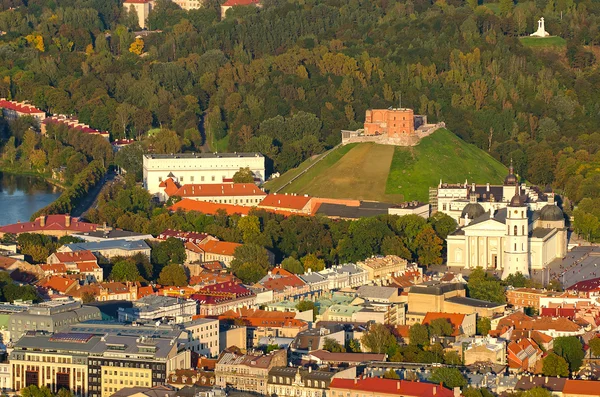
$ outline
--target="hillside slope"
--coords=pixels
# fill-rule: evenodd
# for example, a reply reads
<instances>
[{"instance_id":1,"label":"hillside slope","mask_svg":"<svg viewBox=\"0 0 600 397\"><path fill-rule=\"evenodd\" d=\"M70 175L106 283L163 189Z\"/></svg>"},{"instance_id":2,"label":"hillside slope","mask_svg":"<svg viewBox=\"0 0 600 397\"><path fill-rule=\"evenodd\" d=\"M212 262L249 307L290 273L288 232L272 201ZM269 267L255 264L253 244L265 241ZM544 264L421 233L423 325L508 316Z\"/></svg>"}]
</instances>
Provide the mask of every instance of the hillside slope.
<instances>
[{"instance_id":1,"label":"hillside slope","mask_svg":"<svg viewBox=\"0 0 600 397\"><path fill-rule=\"evenodd\" d=\"M468 144L447 130L441 129L421 141L419 145L411 148L405 148L367 143L340 147L331 155L331 160L318 164L285 188L281 192L305 194L321 197L344 198L390 202L399 202L407 200L417 200L428 202L428 187L437 185L440 179L453 183L462 182L466 179L478 183L501 183L507 172L505 167L485 152L473 145ZM285 174L279 178L286 178Z\"/></svg>"}]
</instances>

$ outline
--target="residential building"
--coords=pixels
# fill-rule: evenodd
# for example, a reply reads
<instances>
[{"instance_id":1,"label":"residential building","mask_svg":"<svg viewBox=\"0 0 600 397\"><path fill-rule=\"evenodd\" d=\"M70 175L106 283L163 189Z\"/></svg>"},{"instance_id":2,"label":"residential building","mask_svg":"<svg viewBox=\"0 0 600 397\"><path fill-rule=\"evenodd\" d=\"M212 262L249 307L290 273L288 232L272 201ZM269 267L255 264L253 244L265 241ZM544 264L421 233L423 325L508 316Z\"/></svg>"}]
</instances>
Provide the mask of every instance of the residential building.
<instances>
[{"instance_id":1,"label":"residential building","mask_svg":"<svg viewBox=\"0 0 600 397\"><path fill-rule=\"evenodd\" d=\"M99 226L95 231L79 233L74 233L73 236L88 242L113 241L118 240L133 241L146 240L150 240L154 238L151 234L146 234L116 229L106 226Z\"/></svg>"},{"instance_id":2,"label":"residential building","mask_svg":"<svg viewBox=\"0 0 600 397\"><path fill-rule=\"evenodd\" d=\"M456 388L454 391L446 388L439 384L435 384L423 382L414 382L402 380L384 379L373 377L356 379L333 379L330 384L330 391L329 396L334 397L345 397L349 395L360 395L366 397L457 397L461 396L460 388Z\"/></svg>"},{"instance_id":3,"label":"residential building","mask_svg":"<svg viewBox=\"0 0 600 397\"><path fill-rule=\"evenodd\" d=\"M284 211L288 212L308 215L312 214L313 207L312 198L307 195L286 194L280 194L275 193L267 195L256 207L263 209L275 211Z\"/></svg>"},{"instance_id":4,"label":"residential building","mask_svg":"<svg viewBox=\"0 0 600 397\"><path fill-rule=\"evenodd\" d=\"M199 318L197 319L183 323L181 326L187 331L189 336L186 345L192 352L209 357L215 357L220 353L219 340L219 319Z\"/></svg>"},{"instance_id":5,"label":"residential building","mask_svg":"<svg viewBox=\"0 0 600 397\"><path fill-rule=\"evenodd\" d=\"M167 383L171 386L180 389L187 386L210 387L214 386L215 382L215 376L213 371L209 371L188 369L180 369L173 373L169 374Z\"/></svg>"},{"instance_id":6,"label":"residential building","mask_svg":"<svg viewBox=\"0 0 600 397\"><path fill-rule=\"evenodd\" d=\"M35 122L39 124L46 116L46 113L43 111L26 102L10 101L4 98L0 98L0 108L2 111L4 117L8 120L15 120L20 117L29 116L33 118Z\"/></svg>"},{"instance_id":7,"label":"residential building","mask_svg":"<svg viewBox=\"0 0 600 397\"><path fill-rule=\"evenodd\" d=\"M357 290L357 296L367 302L374 303L388 304L401 302L399 294L398 288L394 287L377 286L367 285L362 285Z\"/></svg>"},{"instance_id":8,"label":"residential building","mask_svg":"<svg viewBox=\"0 0 600 397\"><path fill-rule=\"evenodd\" d=\"M356 378L356 368L352 367L338 372L319 370L312 371L312 368L306 369L302 368L282 367L274 367L269 371L268 390L268 395L276 397L290 396L303 397L326 397L329 385L333 378Z\"/></svg>"},{"instance_id":9,"label":"residential building","mask_svg":"<svg viewBox=\"0 0 600 397\"><path fill-rule=\"evenodd\" d=\"M37 282L36 285L47 291L49 295L55 294L60 295L65 295L77 290L79 285L79 281L75 278L59 276L49 276L42 279Z\"/></svg>"},{"instance_id":10,"label":"residential building","mask_svg":"<svg viewBox=\"0 0 600 397\"><path fill-rule=\"evenodd\" d=\"M89 283L103 282L103 269L97 264L97 259L91 251L78 251L76 252L57 252L50 255L47 259L47 264L39 266L47 276L73 274L79 274L83 276L83 280Z\"/></svg>"},{"instance_id":11,"label":"residential building","mask_svg":"<svg viewBox=\"0 0 600 397\"><path fill-rule=\"evenodd\" d=\"M133 256L137 254L141 254L145 255L149 258L151 254L151 248L145 241L141 240L136 241L118 240L108 241L90 242L66 244L57 250L61 252L92 251L95 255L110 259L118 256L122 257Z\"/></svg>"},{"instance_id":12,"label":"residential building","mask_svg":"<svg viewBox=\"0 0 600 397\"><path fill-rule=\"evenodd\" d=\"M149 295L153 294L154 290L152 286L143 286L138 282L128 282L124 283L118 282L103 282L79 286L78 288L68 292L67 294L78 300L82 300L85 294L95 297L95 300L99 302L116 301L127 301L132 302Z\"/></svg>"},{"instance_id":13,"label":"residential building","mask_svg":"<svg viewBox=\"0 0 600 397\"><path fill-rule=\"evenodd\" d=\"M175 178L179 184L193 183L212 184L232 183L234 174L242 168L250 168L256 179L262 182L266 179L265 170L265 157L259 153L180 153L178 154L147 154L143 156L143 185L151 194L161 196L163 192L160 185L168 178Z\"/></svg>"},{"instance_id":14,"label":"residential building","mask_svg":"<svg viewBox=\"0 0 600 397\"><path fill-rule=\"evenodd\" d=\"M542 358L543 352L532 338L523 338L516 341L512 341L508 344L507 351L507 358L510 371L523 372L537 373L541 372Z\"/></svg>"},{"instance_id":15,"label":"residential building","mask_svg":"<svg viewBox=\"0 0 600 397\"><path fill-rule=\"evenodd\" d=\"M251 6L260 7L262 6L260 0L227 0L221 5L220 10L220 14L222 19L226 17L226 14L229 9L233 7L246 6Z\"/></svg>"},{"instance_id":16,"label":"residential building","mask_svg":"<svg viewBox=\"0 0 600 397\"><path fill-rule=\"evenodd\" d=\"M506 365L506 344L503 340L487 336L485 337L465 337L457 338L456 342L452 344L452 349L458 352L463 360L464 365L471 365L477 363L487 362L488 363Z\"/></svg>"},{"instance_id":17,"label":"residential building","mask_svg":"<svg viewBox=\"0 0 600 397\"><path fill-rule=\"evenodd\" d=\"M598 396L600 388L600 381L596 380L582 380L568 379L565 381L565 385L562 391L563 397L579 397Z\"/></svg>"},{"instance_id":18,"label":"residential building","mask_svg":"<svg viewBox=\"0 0 600 397\"><path fill-rule=\"evenodd\" d=\"M311 328L297 333L294 340L290 346L290 350L293 355L300 356L314 351L323 349L325 343L325 339L331 339L344 346L346 340L344 330L339 329L337 330L331 330L327 328Z\"/></svg>"},{"instance_id":19,"label":"residential building","mask_svg":"<svg viewBox=\"0 0 600 397\"><path fill-rule=\"evenodd\" d=\"M99 225L80 221L79 218L75 218L68 215L49 215L47 216L41 216L37 218L32 222L22 222L14 224L2 226L0 228L0 238L8 233L18 235L22 233L34 233L60 237L77 233L95 231Z\"/></svg>"},{"instance_id":20,"label":"residential building","mask_svg":"<svg viewBox=\"0 0 600 397\"><path fill-rule=\"evenodd\" d=\"M284 350L275 350L266 355L260 352L244 354L240 353L239 350L225 350L220 355L215 368L216 385L223 388L226 387L239 391L248 391L266 395L268 391L268 387L269 371L274 367L285 367L287 364L287 352Z\"/></svg>"},{"instance_id":21,"label":"residential building","mask_svg":"<svg viewBox=\"0 0 600 397\"><path fill-rule=\"evenodd\" d=\"M263 291L268 294L268 298L261 299L261 293L257 293L257 302L258 304L270 302L276 302L288 299L292 297L306 294L310 292L310 287L300 278L296 275L291 273L286 270L279 267L276 267L254 285L254 291Z\"/></svg>"},{"instance_id":22,"label":"residential building","mask_svg":"<svg viewBox=\"0 0 600 397\"><path fill-rule=\"evenodd\" d=\"M368 281L374 281L381 284L387 284L390 277L407 269L408 263L406 260L395 255L389 255L385 256L374 256L357 263L358 266L364 269L368 272Z\"/></svg>"},{"instance_id":23,"label":"residential building","mask_svg":"<svg viewBox=\"0 0 600 397\"><path fill-rule=\"evenodd\" d=\"M176 322L185 322L187 318L196 315L198 310L196 301L192 299L188 300L165 296L152 295L148 295L134 302L133 308L119 309L118 317L120 322L132 322L142 320L149 321L153 321L166 319L170 319Z\"/></svg>"},{"instance_id":24,"label":"residential building","mask_svg":"<svg viewBox=\"0 0 600 397\"><path fill-rule=\"evenodd\" d=\"M531 273L544 271L552 260L565 257L567 250L567 238L564 215L554 200L554 193L550 191L543 193L538 189L518 184L512 165L503 186L458 186L439 185L437 194L438 210L455 218L459 224L459 228L447 237L448 253L448 267L473 268L480 266L486 269L501 271L504 278L519 271L527 277Z\"/></svg>"},{"instance_id":25,"label":"residential building","mask_svg":"<svg viewBox=\"0 0 600 397\"><path fill-rule=\"evenodd\" d=\"M506 290L507 303L515 308L521 308L530 307L538 311L540 310L540 298L557 296L560 294L553 291L549 291L531 288L515 288Z\"/></svg>"},{"instance_id":26,"label":"residential building","mask_svg":"<svg viewBox=\"0 0 600 397\"><path fill-rule=\"evenodd\" d=\"M155 387L128 387L121 389L115 393L112 394L111 397L177 397L177 392L173 387L160 385Z\"/></svg>"},{"instance_id":27,"label":"residential building","mask_svg":"<svg viewBox=\"0 0 600 397\"><path fill-rule=\"evenodd\" d=\"M465 336L474 336L476 333L476 321L477 317L475 313L465 314L438 312L428 312L425 316L422 323L429 325L433 321L439 319L447 320L452 326L453 330L452 336L456 337L464 335Z\"/></svg>"},{"instance_id":28,"label":"residential building","mask_svg":"<svg viewBox=\"0 0 600 397\"><path fill-rule=\"evenodd\" d=\"M204 262L217 261L223 263L226 267L230 266L231 262L234 258L235 250L243 244L221 241L214 239L209 239L201 243L196 243L188 242L185 244L186 252L190 254L190 258L198 262ZM272 260L272 253L270 256Z\"/></svg>"},{"instance_id":29,"label":"residential building","mask_svg":"<svg viewBox=\"0 0 600 397\"><path fill-rule=\"evenodd\" d=\"M86 124L81 122L75 118L63 115L54 115L44 119L41 124L41 134L46 135L48 125L60 125L68 127L70 129L74 129L84 134L94 135L98 135L108 140L110 139L110 134L106 131L101 131L93 128Z\"/></svg>"},{"instance_id":30,"label":"residential building","mask_svg":"<svg viewBox=\"0 0 600 397\"><path fill-rule=\"evenodd\" d=\"M0 390L5 394L13 390L12 381L12 367L9 361L0 362Z\"/></svg>"},{"instance_id":31,"label":"residential building","mask_svg":"<svg viewBox=\"0 0 600 397\"><path fill-rule=\"evenodd\" d=\"M268 195L254 183L234 183L212 184L189 184L181 185L173 178L168 178L163 182L164 188L164 196L167 198L175 196L199 201L246 206L256 206Z\"/></svg>"},{"instance_id":32,"label":"residential building","mask_svg":"<svg viewBox=\"0 0 600 397\"><path fill-rule=\"evenodd\" d=\"M123 7L130 12L132 11L136 14L138 21L139 26L143 29L146 29L147 25L147 19L154 5L154 0L127 0L123 2Z\"/></svg>"},{"instance_id":33,"label":"residential building","mask_svg":"<svg viewBox=\"0 0 600 397\"><path fill-rule=\"evenodd\" d=\"M358 365L373 361L386 361L386 355L382 353L334 353L324 350L314 350L303 356L307 361L316 363L318 365L331 365L336 366L345 364L350 365Z\"/></svg>"},{"instance_id":34,"label":"residential building","mask_svg":"<svg viewBox=\"0 0 600 397\"><path fill-rule=\"evenodd\" d=\"M398 204L388 209L388 214L391 215L405 216L408 215L417 215L422 217L426 219L429 218L430 212L430 204L417 201L411 201Z\"/></svg>"},{"instance_id":35,"label":"residential building","mask_svg":"<svg viewBox=\"0 0 600 397\"><path fill-rule=\"evenodd\" d=\"M337 290L345 288L357 288L368 283L368 272L354 264L344 264L342 265L336 265L330 268L325 269L319 272L313 272L309 269L307 273L298 276L309 286L311 291Z\"/></svg>"},{"instance_id":36,"label":"residential building","mask_svg":"<svg viewBox=\"0 0 600 397\"><path fill-rule=\"evenodd\" d=\"M514 388L515 391L519 392L528 391L535 388L542 388L550 392L554 396L563 396L563 391L565 387L566 383L568 379L559 377L549 377L533 376L522 376L517 382Z\"/></svg>"},{"instance_id":37,"label":"residential building","mask_svg":"<svg viewBox=\"0 0 600 397\"><path fill-rule=\"evenodd\" d=\"M192 299L198 301L200 309L199 314L205 316L218 316L230 310L234 310L245 306L250 307L254 306L256 302L256 295L251 291L242 285L232 282L214 284L201 288L198 293L191 296Z\"/></svg>"},{"instance_id":38,"label":"residential building","mask_svg":"<svg viewBox=\"0 0 600 397\"><path fill-rule=\"evenodd\" d=\"M88 306L83 306L79 301L50 301L29 306L26 311L18 312L10 315L9 326L10 338L13 342L18 340L23 335L29 331L36 331L59 332L65 329L70 325L92 320L101 320L101 314L99 308Z\"/></svg>"}]
</instances>

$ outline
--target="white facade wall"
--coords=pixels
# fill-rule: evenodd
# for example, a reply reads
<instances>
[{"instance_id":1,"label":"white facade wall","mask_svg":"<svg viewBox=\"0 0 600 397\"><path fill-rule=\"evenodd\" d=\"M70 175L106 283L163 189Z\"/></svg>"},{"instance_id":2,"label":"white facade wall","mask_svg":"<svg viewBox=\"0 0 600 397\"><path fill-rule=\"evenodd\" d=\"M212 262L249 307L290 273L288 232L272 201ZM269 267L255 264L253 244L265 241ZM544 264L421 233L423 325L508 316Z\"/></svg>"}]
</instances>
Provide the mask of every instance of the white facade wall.
<instances>
[{"instance_id":1,"label":"white facade wall","mask_svg":"<svg viewBox=\"0 0 600 397\"><path fill-rule=\"evenodd\" d=\"M266 193L263 195L259 195L239 196L235 195L227 196L186 196L185 198L198 201L216 203L237 205L246 206L256 206L266 197Z\"/></svg>"},{"instance_id":2,"label":"white facade wall","mask_svg":"<svg viewBox=\"0 0 600 397\"><path fill-rule=\"evenodd\" d=\"M153 1L149 1L144 3L134 2L133 3L125 2L123 4L124 8L128 11L130 11L132 6L137 15L138 21L139 26L144 30L147 26L147 19L149 14L153 7Z\"/></svg>"},{"instance_id":3,"label":"white facade wall","mask_svg":"<svg viewBox=\"0 0 600 397\"><path fill-rule=\"evenodd\" d=\"M226 179L230 179L242 168L249 168L262 183L265 179L265 157L259 153L253 153L193 154L160 155L143 155L143 186L152 194L160 194L163 190L158 186L172 173L180 184L221 184Z\"/></svg>"},{"instance_id":4,"label":"white facade wall","mask_svg":"<svg viewBox=\"0 0 600 397\"><path fill-rule=\"evenodd\" d=\"M188 333L189 337L186 346L188 348L193 352L210 357L215 357L220 353L219 344L219 320L217 319L212 320L206 319L207 320L200 323L183 324Z\"/></svg>"}]
</instances>

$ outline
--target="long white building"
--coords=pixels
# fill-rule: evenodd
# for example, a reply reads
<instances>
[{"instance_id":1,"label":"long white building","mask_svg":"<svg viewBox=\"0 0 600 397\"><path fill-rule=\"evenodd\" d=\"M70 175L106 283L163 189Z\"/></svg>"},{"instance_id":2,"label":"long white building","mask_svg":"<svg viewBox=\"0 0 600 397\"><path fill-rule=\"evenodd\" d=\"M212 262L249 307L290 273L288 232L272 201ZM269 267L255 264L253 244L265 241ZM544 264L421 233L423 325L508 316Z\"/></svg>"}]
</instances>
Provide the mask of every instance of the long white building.
<instances>
[{"instance_id":1,"label":"long white building","mask_svg":"<svg viewBox=\"0 0 600 397\"><path fill-rule=\"evenodd\" d=\"M255 181L261 183L265 181L265 157L259 153L182 153L169 155L163 154L147 154L143 156L143 185L152 194L161 194L165 187L160 185L168 178L172 178L182 185L189 184L212 184L233 183L233 175L242 168L248 168L254 173Z\"/></svg>"}]
</instances>

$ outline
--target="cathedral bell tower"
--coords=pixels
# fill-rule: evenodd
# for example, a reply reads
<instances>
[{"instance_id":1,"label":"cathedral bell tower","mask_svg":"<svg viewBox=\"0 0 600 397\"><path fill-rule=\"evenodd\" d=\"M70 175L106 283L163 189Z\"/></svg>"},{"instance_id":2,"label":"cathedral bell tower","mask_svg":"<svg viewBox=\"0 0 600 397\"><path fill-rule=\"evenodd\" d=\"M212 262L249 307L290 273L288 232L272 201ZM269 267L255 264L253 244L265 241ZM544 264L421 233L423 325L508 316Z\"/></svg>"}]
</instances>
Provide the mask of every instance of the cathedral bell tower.
<instances>
[{"instance_id":1,"label":"cathedral bell tower","mask_svg":"<svg viewBox=\"0 0 600 397\"><path fill-rule=\"evenodd\" d=\"M507 207L506 226L506 234L504 246L503 271L502 279L506 279L510 274L521 273L526 277L530 277L529 268L528 225L527 209L528 209L521 196L519 185L515 183L515 193Z\"/></svg>"}]
</instances>

